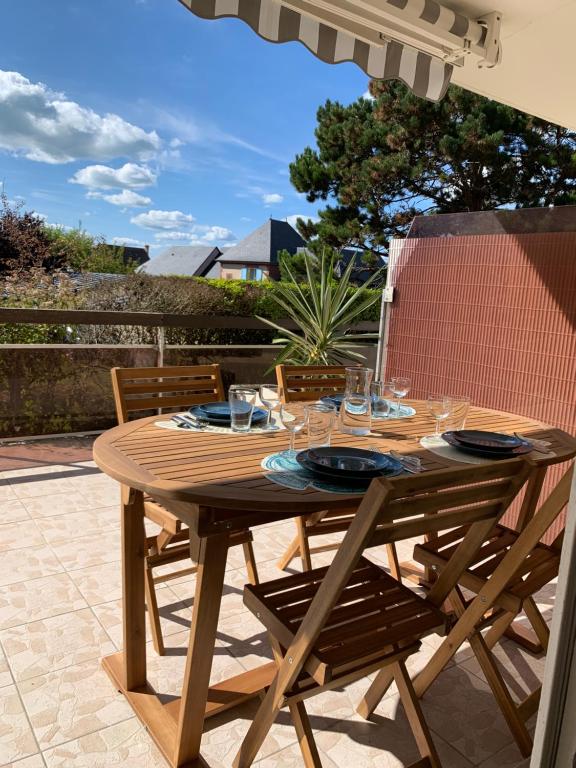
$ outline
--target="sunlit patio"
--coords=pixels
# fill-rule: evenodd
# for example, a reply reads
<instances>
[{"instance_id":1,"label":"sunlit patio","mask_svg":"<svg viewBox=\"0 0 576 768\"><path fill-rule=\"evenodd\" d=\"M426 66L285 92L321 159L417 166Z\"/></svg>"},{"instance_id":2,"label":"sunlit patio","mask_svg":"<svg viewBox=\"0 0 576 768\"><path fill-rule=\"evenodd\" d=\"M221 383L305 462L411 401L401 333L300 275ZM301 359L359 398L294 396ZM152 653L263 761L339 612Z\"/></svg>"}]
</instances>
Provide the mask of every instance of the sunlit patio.
<instances>
[{"instance_id":1,"label":"sunlit patio","mask_svg":"<svg viewBox=\"0 0 576 768\"><path fill-rule=\"evenodd\" d=\"M80 438L5 446L1 448L0 523L0 582L2 589L0 600L0 764L22 768L94 766L163 767L165 762L145 730L101 667L101 658L122 647L119 490L116 482L100 472L91 459L91 441ZM423 697L423 709L445 768L528 766L529 760L523 761L473 655L466 645ZM341 690L326 692L308 702L310 717L324 768L369 767L398 768L418 759L417 749L393 687L368 723L355 714L355 706L368 687L367 679ZM247 577L240 548L231 549L211 679L214 683L257 666L271 652L261 624L243 606L242 589ZM167 656L159 658L148 641L148 675L152 684L168 696L180 694L191 615L195 576L183 576L159 586L158 595ZM228 768L258 706L253 702L209 720L202 742L202 755L213 768ZM543 679L544 662L506 639L496 652L514 696L521 699ZM254 545L261 581L279 577L276 563L293 537L293 523L289 521L255 528ZM283 711L266 740L256 765L289 767L301 765L300 749L288 713ZM429 658L437 642L431 636L407 665L412 673ZM549 587L537 602L548 622L552 613L554 588ZM328 564L334 553L315 554L314 565ZM400 544L400 560L411 557L411 545ZM370 551L375 560L386 560L379 550ZM532 734L536 720L527 721Z\"/></svg>"}]
</instances>

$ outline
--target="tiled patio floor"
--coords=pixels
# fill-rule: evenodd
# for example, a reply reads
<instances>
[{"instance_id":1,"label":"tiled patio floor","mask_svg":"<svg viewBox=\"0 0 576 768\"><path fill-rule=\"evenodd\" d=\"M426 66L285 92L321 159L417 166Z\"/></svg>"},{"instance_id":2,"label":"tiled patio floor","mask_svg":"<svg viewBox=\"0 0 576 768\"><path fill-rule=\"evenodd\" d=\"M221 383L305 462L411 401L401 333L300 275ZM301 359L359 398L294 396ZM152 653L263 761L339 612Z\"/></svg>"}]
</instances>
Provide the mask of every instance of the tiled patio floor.
<instances>
[{"instance_id":1,"label":"tiled patio floor","mask_svg":"<svg viewBox=\"0 0 576 768\"><path fill-rule=\"evenodd\" d=\"M121 765L125 768L154 768L166 765L146 733L100 667L100 659L121 646L121 612L120 539L117 486L89 461L86 445L71 450L43 445L41 449L1 448L0 507L0 766L13 765L22 768L104 768ZM462 651L423 698L423 707L445 768L526 768L474 659L468 649ZM354 705L367 686L365 679L345 690L327 693L309 701L308 707L325 768L399 768L417 759L417 751L393 689L385 699L370 723L355 715ZM240 549L231 552L212 678L216 681L250 668L269 655L266 639L257 620L243 608L241 592L245 578ZM167 693L177 694L183 669L195 577L186 577L169 583L158 590L168 656L159 659L149 643L149 674L154 685ZM252 704L212 720L203 740L203 754L213 768L229 768L256 706ZM287 715L283 713L260 753L258 765L290 768L303 765L294 732ZM544 663L508 642L497 652L517 695L533 688L542 677ZM274 563L293 534L291 521L255 530L255 548L262 579L279 576ZM411 668L416 669L431 654L436 641L427 639L419 656L412 657ZM555 593L552 589L539 600L549 618ZM330 553L316 556L317 565L330 558ZM407 545L402 545L404 557L411 551Z\"/></svg>"}]
</instances>

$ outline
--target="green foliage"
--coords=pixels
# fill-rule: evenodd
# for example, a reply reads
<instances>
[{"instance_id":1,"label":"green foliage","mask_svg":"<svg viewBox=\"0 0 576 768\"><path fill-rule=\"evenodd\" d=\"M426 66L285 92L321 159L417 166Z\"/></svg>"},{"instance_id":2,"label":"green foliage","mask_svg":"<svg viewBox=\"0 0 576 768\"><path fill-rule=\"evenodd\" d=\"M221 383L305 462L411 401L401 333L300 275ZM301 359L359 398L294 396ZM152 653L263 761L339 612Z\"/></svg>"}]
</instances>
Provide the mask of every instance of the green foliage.
<instances>
[{"instance_id":1,"label":"green foliage","mask_svg":"<svg viewBox=\"0 0 576 768\"><path fill-rule=\"evenodd\" d=\"M333 279L335 256L322 254L319 263L311 253L305 253L308 291L304 291L293 275L293 284L279 283L275 300L284 310L287 317L292 318L299 327L299 332L293 332L282 328L272 321L262 317L266 323L281 333L273 342L284 347L275 364L285 363L309 365L316 364L338 364L348 361L364 360L364 356L354 350L357 342L376 338L378 334L350 334L349 329L362 315L365 310L375 305L380 297L380 292L367 290L368 286L378 275L373 276L366 284L366 288L349 293L350 278L354 264L352 260L338 282ZM286 266L289 275L291 270Z\"/></svg>"},{"instance_id":2,"label":"green foliage","mask_svg":"<svg viewBox=\"0 0 576 768\"><path fill-rule=\"evenodd\" d=\"M253 317L258 316L277 321L286 316L286 311L275 298L284 288L283 283L180 277L158 277L141 274L128 275L125 279L101 283L95 286L75 292L71 282L62 275L56 286L50 276L40 274L25 281L5 281L2 285L2 306L121 311L135 311L164 312L169 314ZM156 329L118 326L77 326L70 330L55 326L43 328L18 325L0 325L0 343L45 343L74 340L83 343L101 343L156 344ZM173 328L166 331L167 342L173 344L270 344L274 334L267 330L213 329L191 330ZM375 304L366 307L359 320L379 320L379 307ZM299 289L306 295L310 295L310 286L303 284ZM357 289L348 286L346 294L350 297L357 293ZM367 291L377 301L380 291Z\"/></svg>"},{"instance_id":3,"label":"green foliage","mask_svg":"<svg viewBox=\"0 0 576 768\"><path fill-rule=\"evenodd\" d=\"M52 253L49 240L46 235L43 222L33 211L22 212L23 203L11 205L4 191L0 196L0 274L10 274L21 276L34 269L52 270L61 268L64 264L60 258Z\"/></svg>"},{"instance_id":4,"label":"green foliage","mask_svg":"<svg viewBox=\"0 0 576 768\"><path fill-rule=\"evenodd\" d=\"M45 226L45 233L49 241L51 253L72 272L83 272L117 274L132 274L138 265L132 261L124 262L124 247L105 244L102 238L97 238L80 229L66 230L60 227Z\"/></svg>"},{"instance_id":5,"label":"green foliage","mask_svg":"<svg viewBox=\"0 0 576 768\"><path fill-rule=\"evenodd\" d=\"M318 237L321 242L336 248L351 245L366 247L377 253L385 252L391 237L403 235L413 216L419 213L441 213L487 210L502 207L525 207L576 204L576 133L454 86L450 87L446 97L437 104L418 98L399 82L372 81L370 87L374 101L362 98L348 106L329 101L318 110L316 131L317 149L306 147L290 166L291 181L298 191L305 193L309 202L330 201L317 222L299 221L298 229L305 239Z\"/></svg>"}]
</instances>

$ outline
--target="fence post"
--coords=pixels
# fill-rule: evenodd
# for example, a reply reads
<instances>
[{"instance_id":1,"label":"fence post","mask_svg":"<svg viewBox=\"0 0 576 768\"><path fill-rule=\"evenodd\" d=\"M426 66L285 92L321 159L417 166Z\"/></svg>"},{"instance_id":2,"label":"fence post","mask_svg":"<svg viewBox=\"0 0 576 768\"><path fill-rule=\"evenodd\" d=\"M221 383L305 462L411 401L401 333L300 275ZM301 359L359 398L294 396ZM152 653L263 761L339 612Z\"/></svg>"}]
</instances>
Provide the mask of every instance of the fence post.
<instances>
[{"instance_id":1,"label":"fence post","mask_svg":"<svg viewBox=\"0 0 576 768\"><path fill-rule=\"evenodd\" d=\"M165 329L162 325L157 328L157 345L158 349L157 354L157 367L163 367L164 365L165 335Z\"/></svg>"}]
</instances>

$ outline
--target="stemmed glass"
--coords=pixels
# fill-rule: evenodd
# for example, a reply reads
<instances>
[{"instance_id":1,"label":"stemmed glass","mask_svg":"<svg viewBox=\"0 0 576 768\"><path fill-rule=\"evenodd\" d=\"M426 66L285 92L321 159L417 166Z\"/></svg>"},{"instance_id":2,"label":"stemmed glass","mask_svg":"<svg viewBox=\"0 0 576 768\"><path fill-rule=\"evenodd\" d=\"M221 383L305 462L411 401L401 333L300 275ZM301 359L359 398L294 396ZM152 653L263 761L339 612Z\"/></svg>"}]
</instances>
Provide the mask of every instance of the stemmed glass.
<instances>
[{"instance_id":1,"label":"stemmed glass","mask_svg":"<svg viewBox=\"0 0 576 768\"><path fill-rule=\"evenodd\" d=\"M296 434L302 431L307 424L308 416L308 409L304 403L296 402L292 403L283 403L280 407L280 418L283 425L290 433L290 447L288 451L284 452L287 457L294 458L298 452L295 449L295 440Z\"/></svg>"},{"instance_id":2,"label":"stemmed glass","mask_svg":"<svg viewBox=\"0 0 576 768\"><path fill-rule=\"evenodd\" d=\"M448 397L444 395L430 394L427 399L427 406L430 413L436 420L435 438L440 437L440 423L449 417L452 411L452 400Z\"/></svg>"},{"instance_id":3,"label":"stemmed glass","mask_svg":"<svg viewBox=\"0 0 576 768\"><path fill-rule=\"evenodd\" d=\"M259 389L261 402L264 405L268 412L267 420L265 425L261 429L268 431L274 431L279 429L279 427L271 422L273 409L279 405L280 399L279 387L276 385L262 384Z\"/></svg>"},{"instance_id":4,"label":"stemmed glass","mask_svg":"<svg viewBox=\"0 0 576 768\"><path fill-rule=\"evenodd\" d=\"M411 384L411 380L406 377L393 377L391 380L391 391L396 398L396 411L397 417L400 417L400 399L406 396L410 390Z\"/></svg>"}]
</instances>

